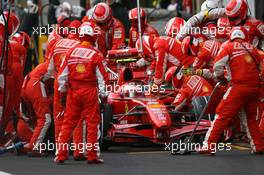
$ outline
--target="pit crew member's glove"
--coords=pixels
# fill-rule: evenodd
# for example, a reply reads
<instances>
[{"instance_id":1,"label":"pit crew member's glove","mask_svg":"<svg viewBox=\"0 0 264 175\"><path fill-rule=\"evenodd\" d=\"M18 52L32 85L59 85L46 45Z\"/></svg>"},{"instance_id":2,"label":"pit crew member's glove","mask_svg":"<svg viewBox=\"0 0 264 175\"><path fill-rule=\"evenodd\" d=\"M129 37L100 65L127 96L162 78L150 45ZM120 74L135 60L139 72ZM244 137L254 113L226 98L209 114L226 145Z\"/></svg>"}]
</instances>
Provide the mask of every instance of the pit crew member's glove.
<instances>
[{"instance_id":1,"label":"pit crew member's glove","mask_svg":"<svg viewBox=\"0 0 264 175\"><path fill-rule=\"evenodd\" d=\"M65 107L66 105L66 103L67 99L66 101L67 97L66 93L61 93L60 96L60 101L61 105Z\"/></svg>"}]
</instances>

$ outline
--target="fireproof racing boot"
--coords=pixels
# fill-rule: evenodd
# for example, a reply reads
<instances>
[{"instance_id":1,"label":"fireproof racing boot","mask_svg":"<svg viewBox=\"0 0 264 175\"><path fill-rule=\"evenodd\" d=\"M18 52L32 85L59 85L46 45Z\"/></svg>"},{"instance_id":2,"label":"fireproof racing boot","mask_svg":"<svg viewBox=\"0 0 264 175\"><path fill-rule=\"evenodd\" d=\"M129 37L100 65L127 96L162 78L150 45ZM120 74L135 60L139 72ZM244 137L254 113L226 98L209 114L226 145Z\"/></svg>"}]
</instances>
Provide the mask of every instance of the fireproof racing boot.
<instances>
[{"instance_id":1,"label":"fireproof racing boot","mask_svg":"<svg viewBox=\"0 0 264 175\"><path fill-rule=\"evenodd\" d=\"M208 149L203 149L196 151L200 154L208 156L214 156L215 154L215 153Z\"/></svg>"},{"instance_id":2,"label":"fireproof racing boot","mask_svg":"<svg viewBox=\"0 0 264 175\"><path fill-rule=\"evenodd\" d=\"M201 148L199 148L195 151L198 152L200 154L209 156L213 156L215 153L213 150L213 149L206 147L208 146L204 146Z\"/></svg>"},{"instance_id":3,"label":"fireproof racing boot","mask_svg":"<svg viewBox=\"0 0 264 175\"><path fill-rule=\"evenodd\" d=\"M55 157L54 159L54 163L60 165L64 164L64 160L59 160L58 157Z\"/></svg>"},{"instance_id":4,"label":"fireproof racing boot","mask_svg":"<svg viewBox=\"0 0 264 175\"><path fill-rule=\"evenodd\" d=\"M104 163L104 160L99 158L95 158L97 159L88 160L87 163L90 164L99 164Z\"/></svg>"},{"instance_id":5,"label":"fireproof racing boot","mask_svg":"<svg viewBox=\"0 0 264 175\"><path fill-rule=\"evenodd\" d=\"M263 155L263 151L257 151L255 152L250 152L254 155Z\"/></svg>"}]
</instances>

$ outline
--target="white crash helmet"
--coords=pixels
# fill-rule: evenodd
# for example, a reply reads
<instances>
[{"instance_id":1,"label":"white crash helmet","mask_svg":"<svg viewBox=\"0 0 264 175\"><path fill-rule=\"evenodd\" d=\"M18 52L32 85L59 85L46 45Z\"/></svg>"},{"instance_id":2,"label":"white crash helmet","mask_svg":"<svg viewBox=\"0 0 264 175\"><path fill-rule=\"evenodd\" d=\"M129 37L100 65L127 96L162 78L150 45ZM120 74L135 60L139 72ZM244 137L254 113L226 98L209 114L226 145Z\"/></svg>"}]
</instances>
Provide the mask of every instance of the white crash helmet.
<instances>
[{"instance_id":1,"label":"white crash helmet","mask_svg":"<svg viewBox=\"0 0 264 175\"><path fill-rule=\"evenodd\" d=\"M237 39L247 40L247 32L245 28L241 26L236 26L238 27L233 27L233 28L230 33L229 38L230 41L234 41L232 40Z\"/></svg>"},{"instance_id":2,"label":"white crash helmet","mask_svg":"<svg viewBox=\"0 0 264 175\"><path fill-rule=\"evenodd\" d=\"M215 8L219 8L222 7L222 3L221 0L206 0L201 6L201 11L208 10Z\"/></svg>"}]
</instances>

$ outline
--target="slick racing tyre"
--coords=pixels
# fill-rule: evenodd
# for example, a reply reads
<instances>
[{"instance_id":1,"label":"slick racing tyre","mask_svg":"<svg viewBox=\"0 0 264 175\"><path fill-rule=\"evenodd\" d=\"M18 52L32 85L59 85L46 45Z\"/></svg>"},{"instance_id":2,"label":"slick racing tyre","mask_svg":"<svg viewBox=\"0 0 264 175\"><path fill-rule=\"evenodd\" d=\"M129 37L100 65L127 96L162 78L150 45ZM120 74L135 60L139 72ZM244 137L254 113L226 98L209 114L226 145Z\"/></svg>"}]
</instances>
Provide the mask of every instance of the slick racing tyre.
<instances>
[{"instance_id":1,"label":"slick racing tyre","mask_svg":"<svg viewBox=\"0 0 264 175\"><path fill-rule=\"evenodd\" d=\"M101 104L100 111L101 109L101 117L100 132L100 136L99 141L100 145L100 149L103 151L107 150L109 148L110 144L111 141L107 137L107 133L110 128L111 128L111 124L113 119L112 108L110 104Z\"/></svg>"},{"instance_id":2,"label":"slick racing tyre","mask_svg":"<svg viewBox=\"0 0 264 175\"><path fill-rule=\"evenodd\" d=\"M208 102L209 98L209 96L201 96L203 97L198 97L193 99L192 102L193 109L195 114L196 120L198 119L204 108ZM202 118L208 120L213 121L214 117L214 115L212 114L205 114L207 115L203 115L205 116Z\"/></svg>"}]
</instances>

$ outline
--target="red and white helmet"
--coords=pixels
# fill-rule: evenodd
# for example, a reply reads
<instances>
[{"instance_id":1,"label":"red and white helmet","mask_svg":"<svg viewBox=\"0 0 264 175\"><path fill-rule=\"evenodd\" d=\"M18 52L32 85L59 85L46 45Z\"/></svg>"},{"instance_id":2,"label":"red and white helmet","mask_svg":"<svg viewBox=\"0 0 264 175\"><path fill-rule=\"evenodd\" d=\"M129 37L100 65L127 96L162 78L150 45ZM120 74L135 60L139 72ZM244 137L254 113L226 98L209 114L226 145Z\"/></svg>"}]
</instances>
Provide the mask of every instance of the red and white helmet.
<instances>
[{"instance_id":1,"label":"red and white helmet","mask_svg":"<svg viewBox=\"0 0 264 175\"><path fill-rule=\"evenodd\" d=\"M20 23L19 19L16 15L15 13L10 12L10 15L9 12L5 11L3 12L4 16L0 16L0 24L3 24L5 26L6 21L7 23L7 19L9 19L8 22L8 34L12 36L13 35L17 32L20 25Z\"/></svg>"},{"instance_id":2,"label":"red and white helmet","mask_svg":"<svg viewBox=\"0 0 264 175\"><path fill-rule=\"evenodd\" d=\"M229 40L232 41L235 39L247 40L247 31L244 27L240 26L236 26L238 27L233 27L231 31L229 36Z\"/></svg>"},{"instance_id":3,"label":"red and white helmet","mask_svg":"<svg viewBox=\"0 0 264 175\"><path fill-rule=\"evenodd\" d=\"M218 29L216 35L217 33L217 38L227 38L229 35L232 28L230 24L229 19L225 17L222 17L218 19L217 22L217 27Z\"/></svg>"},{"instance_id":4,"label":"red and white helmet","mask_svg":"<svg viewBox=\"0 0 264 175\"><path fill-rule=\"evenodd\" d=\"M108 28L111 25L112 21L112 11L110 7L105 3L98 3L94 8L94 12L92 18L93 16L94 21L96 22L98 26L104 29Z\"/></svg>"},{"instance_id":5,"label":"red and white helmet","mask_svg":"<svg viewBox=\"0 0 264 175\"><path fill-rule=\"evenodd\" d=\"M74 20L70 23L69 28L79 28L81 26L81 22L78 20Z\"/></svg>"},{"instance_id":6,"label":"red and white helmet","mask_svg":"<svg viewBox=\"0 0 264 175\"><path fill-rule=\"evenodd\" d=\"M27 49L28 48L29 48L31 42L30 39L29 35L26 33L21 31L15 34L14 35L12 38L12 40L17 42L19 43Z\"/></svg>"},{"instance_id":7,"label":"red and white helmet","mask_svg":"<svg viewBox=\"0 0 264 175\"><path fill-rule=\"evenodd\" d=\"M182 27L184 26L186 22L185 21L183 18L175 17L171 19L167 22L167 23L165 27L165 34L170 37L174 37L172 38L176 37L176 36L179 32L181 28Z\"/></svg>"},{"instance_id":8,"label":"red and white helmet","mask_svg":"<svg viewBox=\"0 0 264 175\"><path fill-rule=\"evenodd\" d=\"M58 25L57 25L59 33L59 35L64 36L62 37L67 37L68 35L68 28L71 22L69 18L70 17L64 16L66 15L62 15L57 18Z\"/></svg>"},{"instance_id":9,"label":"red and white helmet","mask_svg":"<svg viewBox=\"0 0 264 175\"><path fill-rule=\"evenodd\" d=\"M154 56L153 46L154 44L154 38L150 36L142 36L142 41L143 55L141 55L145 58L153 58ZM140 50L140 39L138 39L136 43L136 47L139 52Z\"/></svg>"},{"instance_id":10,"label":"red and white helmet","mask_svg":"<svg viewBox=\"0 0 264 175\"><path fill-rule=\"evenodd\" d=\"M138 23L138 10L139 9L135 8L129 11L129 19L131 23L131 24L133 27L137 27ZM140 8L140 16L142 24L145 24L146 22L146 11L145 13L144 9Z\"/></svg>"},{"instance_id":11,"label":"red and white helmet","mask_svg":"<svg viewBox=\"0 0 264 175\"><path fill-rule=\"evenodd\" d=\"M79 29L81 25L81 22L78 20L74 20L70 23L69 28L70 29L69 32L68 38L74 39L78 39L79 37Z\"/></svg>"},{"instance_id":12,"label":"red and white helmet","mask_svg":"<svg viewBox=\"0 0 264 175\"><path fill-rule=\"evenodd\" d=\"M231 0L227 5L225 9L225 13L228 17L231 25L238 25L247 18L248 10L248 6L246 1L244 0Z\"/></svg>"},{"instance_id":13,"label":"red and white helmet","mask_svg":"<svg viewBox=\"0 0 264 175\"><path fill-rule=\"evenodd\" d=\"M97 36L100 32L100 30L98 26L93 22L86 22L82 24L79 29L80 30L79 35L80 40L83 41L88 41L92 43L93 45L96 42L97 38Z\"/></svg>"},{"instance_id":14,"label":"red and white helmet","mask_svg":"<svg viewBox=\"0 0 264 175\"><path fill-rule=\"evenodd\" d=\"M172 66L174 67L170 67L165 74L165 81L168 82L172 82L172 85L176 88L178 88L180 85L183 78L183 73L181 67L180 67Z\"/></svg>"},{"instance_id":15,"label":"red and white helmet","mask_svg":"<svg viewBox=\"0 0 264 175\"><path fill-rule=\"evenodd\" d=\"M197 38L190 36L188 36L184 38L181 45L182 51L185 54L196 56L199 50L199 43L198 39L195 39Z\"/></svg>"},{"instance_id":16,"label":"red and white helmet","mask_svg":"<svg viewBox=\"0 0 264 175\"><path fill-rule=\"evenodd\" d=\"M68 27L69 26L71 22L69 18L70 17L64 16L66 15L62 15L57 18L57 22L60 27Z\"/></svg>"}]
</instances>

